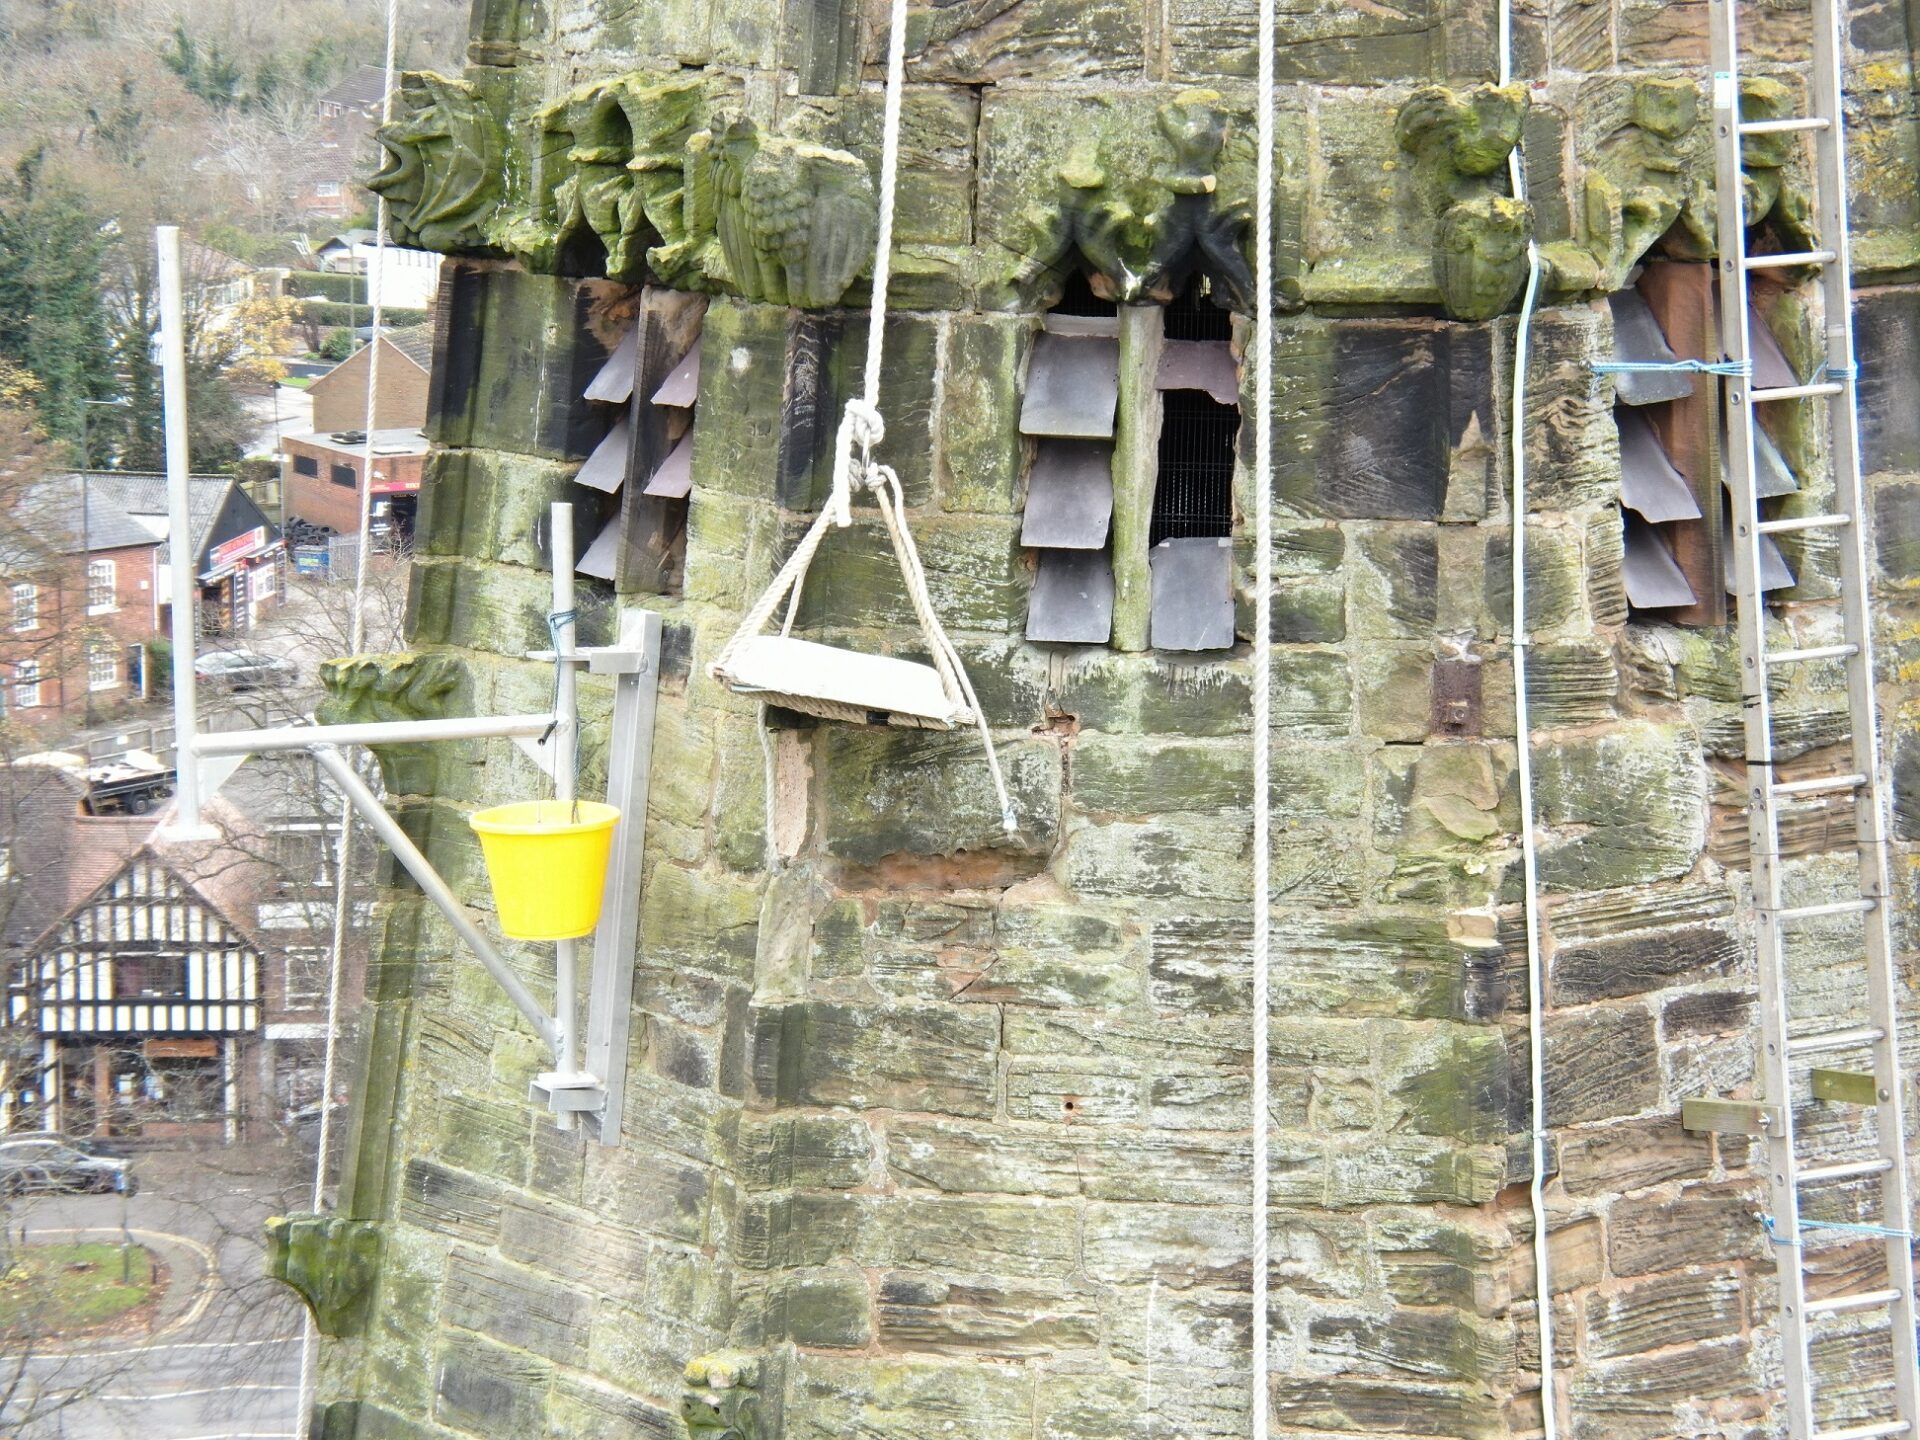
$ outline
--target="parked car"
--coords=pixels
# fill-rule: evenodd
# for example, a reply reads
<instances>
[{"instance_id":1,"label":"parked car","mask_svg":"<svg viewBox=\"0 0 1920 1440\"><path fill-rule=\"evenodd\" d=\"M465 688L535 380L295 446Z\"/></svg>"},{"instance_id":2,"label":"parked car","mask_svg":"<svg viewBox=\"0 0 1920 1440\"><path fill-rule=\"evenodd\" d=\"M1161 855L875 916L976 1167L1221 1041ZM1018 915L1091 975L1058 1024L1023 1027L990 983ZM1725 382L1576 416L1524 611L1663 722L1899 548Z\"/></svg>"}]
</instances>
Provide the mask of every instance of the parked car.
<instances>
[{"instance_id":1,"label":"parked car","mask_svg":"<svg viewBox=\"0 0 1920 1440\"><path fill-rule=\"evenodd\" d=\"M197 679L207 687L236 691L260 688L280 688L295 684L299 671L292 661L257 652L234 650L216 650L197 656L194 667Z\"/></svg>"},{"instance_id":2,"label":"parked car","mask_svg":"<svg viewBox=\"0 0 1920 1440\"><path fill-rule=\"evenodd\" d=\"M0 1141L0 1195L11 1196L54 1192L133 1193L138 1188L126 1160L86 1154L61 1138L37 1136Z\"/></svg>"}]
</instances>

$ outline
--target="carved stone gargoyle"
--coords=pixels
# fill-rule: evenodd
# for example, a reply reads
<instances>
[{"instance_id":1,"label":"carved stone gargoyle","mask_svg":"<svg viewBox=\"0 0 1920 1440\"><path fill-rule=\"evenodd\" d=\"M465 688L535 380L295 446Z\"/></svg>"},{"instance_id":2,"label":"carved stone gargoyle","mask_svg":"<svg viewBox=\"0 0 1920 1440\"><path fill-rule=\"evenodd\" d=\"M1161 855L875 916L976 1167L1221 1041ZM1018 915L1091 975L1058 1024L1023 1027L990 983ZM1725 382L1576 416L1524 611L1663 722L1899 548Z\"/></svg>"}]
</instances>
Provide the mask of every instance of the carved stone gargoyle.
<instances>
[{"instance_id":1,"label":"carved stone gargoyle","mask_svg":"<svg viewBox=\"0 0 1920 1440\"><path fill-rule=\"evenodd\" d=\"M1125 173L1119 162L1103 161L1099 139L1087 136L1076 142L1055 174L1057 187L1052 202L1027 211L1022 257L1011 278L1016 292L1028 302L1041 301L1040 281L1059 272L1076 255L1091 271L1090 282L1095 292L1118 303L1171 300L1198 272L1209 277L1219 302L1244 311L1252 308L1253 276L1242 245L1252 211L1248 196L1223 196L1218 170L1232 127L1216 92L1189 90L1156 111L1156 127L1172 153L1150 173Z\"/></svg>"},{"instance_id":2,"label":"carved stone gargoyle","mask_svg":"<svg viewBox=\"0 0 1920 1440\"><path fill-rule=\"evenodd\" d=\"M397 243L446 252L481 250L490 244L489 228L504 198L505 133L482 93L470 82L430 72L405 74L400 87L401 116L376 132L385 154L381 168L367 187L387 199L390 234Z\"/></svg>"},{"instance_id":3,"label":"carved stone gargoyle","mask_svg":"<svg viewBox=\"0 0 1920 1440\"><path fill-rule=\"evenodd\" d=\"M693 135L688 142L683 203L684 252L666 247L648 257L663 275L694 271L750 300L812 308L836 305L856 276L871 262L878 221L876 193L866 163L849 153L761 132L751 119L740 117Z\"/></svg>"},{"instance_id":4,"label":"carved stone gargoyle","mask_svg":"<svg viewBox=\"0 0 1920 1440\"><path fill-rule=\"evenodd\" d=\"M443 717L455 711L456 698L467 678L464 665L454 656L435 653L404 652L395 654L356 656L322 662L320 678L329 695L316 716L326 724L406 721ZM373 747L389 794L434 794L434 746L404 745Z\"/></svg>"},{"instance_id":5,"label":"carved stone gargoyle","mask_svg":"<svg viewBox=\"0 0 1920 1440\"><path fill-rule=\"evenodd\" d=\"M737 1352L720 1351L699 1357L687 1364L684 1373L685 1388L681 1404L681 1416L691 1440L760 1440L758 1394L759 1362L755 1357Z\"/></svg>"},{"instance_id":6,"label":"carved stone gargoyle","mask_svg":"<svg viewBox=\"0 0 1920 1440\"><path fill-rule=\"evenodd\" d=\"M1501 181L1508 157L1519 140L1529 99L1524 85L1496 86L1487 84L1462 93L1439 85L1421 87L1402 105L1395 122L1398 146L1415 157L1415 176L1423 201L1435 220L1434 277L1447 313L1459 319L1484 320L1501 314L1518 294L1527 274L1526 246L1532 231L1532 211L1524 200L1506 195Z\"/></svg>"},{"instance_id":7,"label":"carved stone gargoyle","mask_svg":"<svg viewBox=\"0 0 1920 1440\"><path fill-rule=\"evenodd\" d=\"M266 1222L269 1275L294 1289L307 1305L321 1334L338 1338L359 1333L366 1323L382 1240L376 1222L309 1214L271 1218Z\"/></svg>"}]
</instances>

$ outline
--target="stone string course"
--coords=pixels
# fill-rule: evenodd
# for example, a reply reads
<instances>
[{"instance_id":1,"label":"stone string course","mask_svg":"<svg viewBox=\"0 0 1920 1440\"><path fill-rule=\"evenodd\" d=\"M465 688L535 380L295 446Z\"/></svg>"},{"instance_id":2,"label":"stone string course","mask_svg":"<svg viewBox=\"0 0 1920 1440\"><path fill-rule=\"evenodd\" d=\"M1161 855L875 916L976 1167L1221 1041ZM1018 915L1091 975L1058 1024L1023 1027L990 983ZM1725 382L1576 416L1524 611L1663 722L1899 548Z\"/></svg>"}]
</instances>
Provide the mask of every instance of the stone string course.
<instances>
[{"instance_id":1,"label":"stone string course","mask_svg":"<svg viewBox=\"0 0 1920 1440\"><path fill-rule=\"evenodd\" d=\"M1249 660L1027 646L1019 404L1034 302L990 285L1022 251L1008 239L1084 128L1126 153L1181 86L1248 93L1251 0L1030 0L913 8L901 312L890 322L884 414L933 592L999 734L1021 829L1003 840L974 739L824 726L775 730L782 868L769 875L757 713L703 671L824 490L818 459L797 491L777 425L796 313L710 286L683 595L582 593L581 642L605 642L625 605L664 611L669 649L655 747L624 1144L601 1150L521 1101L543 1059L534 1039L415 893L386 893L342 1213L380 1224L378 1275L365 1328L324 1348L319 1434L344 1437L732 1437L736 1440L1218 1440L1246 1433L1249 1392ZM1282 17L1284 245L1302 304L1276 333L1272 1405L1279 1435L1517 1437L1540 1428L1527 1184L1525 999L1507 578L1510 318L1443 319L1432 272L1433 224L1395 118L1423 82L1469 87L1493 73L1491 3L1401 0ZM1745 922L1736 659L1730 634L1628 623L1620 575L1619 470L1604 302L1625 251L1594 242L1588 180L1641 80L1703 77L1702 4L1553 0L1519 7L1517 74L1545 77L1525 115L1535 233L1592 261L1537 318L1527 426L1535 742L1548 967L1554 1295L1566 1434L1582 1440L1778 1434L1772 1266L1748 1144L1681 1132L1680 1101L1752 1085L1754 981ZM544 511L598 437L578 396L635 300L600 270L538 275L474 242L451 266L433 425L408 656L341 677L340 715L538 709L550 676L516 656L544 631ZM769 134L874 154L884 4L837 0L477 0L470 85L527 108L632 72L704 66ZM1920 315L1910 52L1899 5L1854 9L1862 382L1898 837L1899 940L1910 963L1920 690ZM466 810L539 785L510 744L477 742L389 760L404 820L459 890L485 903ZM801 619L814 636L890 648L914 633L877 530L864 522L824 546ZM1778 623L1806 645L1831 641L1832 555L1805 544ZM1783 693L1814 774L1839 754L1838 674ZM1795 892L1838 891L1830 814L1796 830ZM829 387L844 397L864 342L864 319L827 311ZM1820 1343L1821 1366L1866 1373L1886 1335L1862 1321ZM587 794L603 772L608 692L585 680ZM1797 984L1811 1014L1853 1005L1811 953ZM1791 352L1805 354L1814 324L1789 293L1768 311ZM1869 1247L1823 1251L1816 1290L1845 1288ZM1763 49L1786 63L1796 9L1758 11ZM1819 471L1812 427L1788 448L1803 478ZM1235 541L1246 635L1249 522ZM538 991L550 958L508 951Z\"/></svg>"}]
</instances>

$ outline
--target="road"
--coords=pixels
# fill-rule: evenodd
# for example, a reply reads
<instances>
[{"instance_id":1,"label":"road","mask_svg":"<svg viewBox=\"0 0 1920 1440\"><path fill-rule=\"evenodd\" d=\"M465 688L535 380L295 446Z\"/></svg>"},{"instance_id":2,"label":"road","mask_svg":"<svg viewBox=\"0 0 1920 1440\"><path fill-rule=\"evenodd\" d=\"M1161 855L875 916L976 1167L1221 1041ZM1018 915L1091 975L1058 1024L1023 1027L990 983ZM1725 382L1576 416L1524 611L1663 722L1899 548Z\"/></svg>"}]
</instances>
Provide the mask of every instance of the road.
<instances>
[{"instance_id":1,"label":"road","mask_svg":"<svg viewBox=\"0 0 1920 1440\"><path fill-rule=\"evenodd\" d=\"M0 1433L33 1440L287 1440L295 1437L303 1312L295 1295L265 1275L263 1225L267 1215L305 1206L306 1157L288 1147L139 1156L140 1192L124 1202L119 1196L51 1196L18 1208L8 1221L17 1232L24 1225L29 1242L69 1238L72 1231L114 1239L124 1221L138 1240L163 1257L173 1274L150 1330L115 1336L61 1352L0 1358L0 1394L19 1379L13 1406L0 1417ZM19 1423L32 1405L39 1418Z\"/></svg>"}]
</instances>

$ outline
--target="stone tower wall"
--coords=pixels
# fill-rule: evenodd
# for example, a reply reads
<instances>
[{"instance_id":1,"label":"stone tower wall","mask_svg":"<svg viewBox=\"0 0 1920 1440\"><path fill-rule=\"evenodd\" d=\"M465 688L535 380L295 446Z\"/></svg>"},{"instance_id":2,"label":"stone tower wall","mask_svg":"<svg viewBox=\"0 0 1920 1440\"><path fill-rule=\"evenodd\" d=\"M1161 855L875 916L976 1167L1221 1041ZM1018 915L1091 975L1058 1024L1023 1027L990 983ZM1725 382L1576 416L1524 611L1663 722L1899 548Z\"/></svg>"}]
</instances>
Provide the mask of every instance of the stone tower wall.
<instances>
[{"instance_id":1,"label":"stone tower wall","mask_svg":"<svg viewBox=\"0 0 1920 1440\"><path fill-rule=\"evenodd\" d=\"M582 596L581 640L604 644L632 605L667 616L623 1145L602 1150L521 1102L539 1047L416 896L388 894L343 1211L382 1236L370 1321L326 1350L327 1436L677 1436L685 1372L758 1440L1206 1440L1244 1434L1249 1393L1250 475L1237 477L1237 649L1186 656L1120 643L1067 648L1024 641L1034 561L1019 539L1032 448L1019 423L1041 313L1121 204L1153 215L1183 171L1162 116L1194 85L1226 121L1215 215L1248 200L1254 7L1243 0L1032 0L913 8L896 282L882 410L933 590L999 736L1020 826L1002 838L975 738L774 721L771 824L757 711L704 670L823 495L826 445L863 353L864 281L826 297L709 273L660 288L708 290L683 575L664 584L637 559ZM1547 956L1555 1275L1564 1417L1579 1440L1772 1433L1771 1264L1748 1147L1681 1131L1680 1101L1751 1085L1753 976L1746 928L1737 659L1725 628L1630 623L1624 589L1608 304L1661 232L1677 258L1703 222L1705 6L1620 0L1521 7L1513 93L1496 91L1492 4L1404 0L1282 17L1275 486L1272 1395L1279 1434L1504 1437L1538 1430L1508 562L1514 236L1528 223L1549 257L1525 418L1535 758ZM517 657L544 636L547 503L636 528L647 514L572 483L608 422L578 397L666 268L676 157L741 113L768 135L875 158L885 5L847 0L476 0L472 66L416 104L428 165L475 158L467 208L431 221L409 193L391 196L416 239L448 250L413 624L419 655L342 667L341 714L519 712L546 704L548 672ZM1860 333L1892 757L1911 774L1920 498L1920 201L1906 17L1898 5L1856 10L1851 31ZM506 743L386 759L408 822L446 874L485 903L465 811L541 783ZM916 639L879 533L864 520L822 549L800 618L809 635L911 652ZM1814 767L1838 754L1837 673L1783 695ZM1822 644L1833 556L1804 546L1781 623ZM1796 831L1796 884L1839 886L1835 810ZM1796 291L1769 302L1768 323L1804 364L1816 324ZM1531 220L1501 209L1506 129L1524 137ZM1765 10L1757 34L1791 86L1798 10ZM1823 439L1809 424L1781 438L1814 506ZM587 794L603 769L606 695L588 683ZM1821 1362L1858 1366L1885 1337L1836 1331Z\"/></svg>"}]
</instances>

